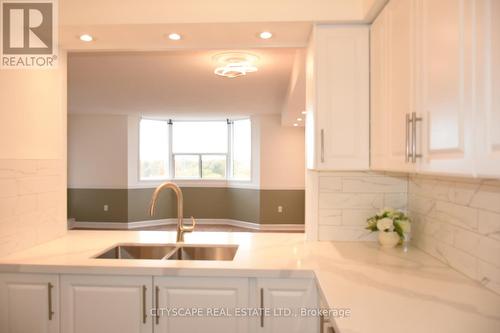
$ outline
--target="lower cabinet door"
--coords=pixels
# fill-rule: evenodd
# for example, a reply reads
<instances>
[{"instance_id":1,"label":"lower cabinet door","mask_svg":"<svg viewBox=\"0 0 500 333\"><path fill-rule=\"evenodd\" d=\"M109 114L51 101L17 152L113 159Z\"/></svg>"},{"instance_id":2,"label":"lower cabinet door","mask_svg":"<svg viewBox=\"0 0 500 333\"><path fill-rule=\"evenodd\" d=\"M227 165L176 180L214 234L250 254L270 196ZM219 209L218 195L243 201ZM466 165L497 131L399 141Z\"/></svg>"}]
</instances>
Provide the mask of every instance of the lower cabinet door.
<instances>
[{"instance_id":1,"label":"lower cabinet door","mask_svg":"<svg viewBox=\"0 0 500 333\"><path fill-rule=\"evenodd\" d=\"M152 333L151 309L152 301L152 277L122 276L62 275L61 280L61 325L63 333Z\"/></svg>"},{"instance_id":2,"label":"lower cabinet door","mask_svg":"<svg viewBox=\"0 0 500 333\"><path fill-rule=\"evenodd\" d=\"M57 275L19 274L0 274L0 332L5 333L59 333L59 279Z\"/></svg>"},{"instance_id":3,"label":"lower cabinet door","mask_svg":"<svg viewBox=\"0 0 500 333\"><path fill-rule=\"evenodd\" d=\"M259 332L272 333L318 333L320 330L320 318L313 313L304 313L305 310L317 310L319 306L318 294L316 284L313 279L257 279L257 287L260 292L259 306L265 309L265 315L260 318Z\"/></svg>"},{"instance_id":4,"label":"lower cabinet door","mask_svg":"<svg viewBox=\"0 0 500 333\"><path fill-rule=\"evenodd\" d=\"M155 307L159 316L154 319L154 332L161 333L245 333L249 331L249 321L247 316L235 316L235 311L249 307L249 295L248 278L206 278L154 277L155 289Z\"/></svg>"}]
</instances>

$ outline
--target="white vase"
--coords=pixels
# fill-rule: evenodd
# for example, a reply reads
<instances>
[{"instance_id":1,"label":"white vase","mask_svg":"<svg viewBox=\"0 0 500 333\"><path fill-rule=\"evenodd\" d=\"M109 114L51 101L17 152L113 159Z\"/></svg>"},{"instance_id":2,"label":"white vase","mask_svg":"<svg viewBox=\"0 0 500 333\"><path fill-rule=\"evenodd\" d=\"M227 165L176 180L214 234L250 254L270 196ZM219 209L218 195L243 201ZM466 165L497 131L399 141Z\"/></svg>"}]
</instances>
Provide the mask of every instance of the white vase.
<instances>
[{"instance_id":1,"label":"white vase","mask_svg":"<svg viewBox=\"0 0 500 333\"><path fill-rule=\"evenodd\" d=\"M389 248L394 247L399 243L400 239L399 235L395 232L384 232L380 231L379 233L378 231L378 239L381 246Z\"/></svg>"}]
</instances>

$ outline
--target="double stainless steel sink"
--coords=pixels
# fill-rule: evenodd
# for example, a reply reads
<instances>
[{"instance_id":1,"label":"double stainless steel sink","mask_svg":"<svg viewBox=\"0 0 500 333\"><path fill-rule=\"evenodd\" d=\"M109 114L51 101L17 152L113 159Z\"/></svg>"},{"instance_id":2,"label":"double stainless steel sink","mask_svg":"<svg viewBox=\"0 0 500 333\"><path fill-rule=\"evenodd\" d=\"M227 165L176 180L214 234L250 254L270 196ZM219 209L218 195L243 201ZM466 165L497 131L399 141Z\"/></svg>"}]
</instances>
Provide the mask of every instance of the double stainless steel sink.
<instances>
[{"instance_id":1,"label":"double stainless steel sink","mask_svg":"<svg viewBox=\"0 0 500 333\"><path fill-rule=\"evenodd\" d=\"M211 260L228 261L233 260L238 249L238 245L199 245L177 244L152 245L140 244L121 244L113 247L93 257L99 259L145 259L168 260Z\"/></svg>"}]
</instances>

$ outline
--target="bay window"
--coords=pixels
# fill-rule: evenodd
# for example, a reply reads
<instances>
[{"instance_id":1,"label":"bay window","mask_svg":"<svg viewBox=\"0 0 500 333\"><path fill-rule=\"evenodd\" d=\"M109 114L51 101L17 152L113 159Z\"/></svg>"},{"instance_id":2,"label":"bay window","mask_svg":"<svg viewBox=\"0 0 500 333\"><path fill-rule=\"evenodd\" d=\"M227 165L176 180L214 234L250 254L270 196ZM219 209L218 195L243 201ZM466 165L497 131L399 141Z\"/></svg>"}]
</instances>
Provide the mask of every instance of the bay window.
<instances>
[{"instance_id":1,"label":"bay window","mask_svg":"<svg viewBox=\"0 0 500 333\"><path fill-rule=\"evenodd\" d=\"M140 124L140 180L185 179L210 180L221 180L230 179L247 181L251 179L251 119L216 121L173 121L141 119Z\"/></svg>"}]
</instances>

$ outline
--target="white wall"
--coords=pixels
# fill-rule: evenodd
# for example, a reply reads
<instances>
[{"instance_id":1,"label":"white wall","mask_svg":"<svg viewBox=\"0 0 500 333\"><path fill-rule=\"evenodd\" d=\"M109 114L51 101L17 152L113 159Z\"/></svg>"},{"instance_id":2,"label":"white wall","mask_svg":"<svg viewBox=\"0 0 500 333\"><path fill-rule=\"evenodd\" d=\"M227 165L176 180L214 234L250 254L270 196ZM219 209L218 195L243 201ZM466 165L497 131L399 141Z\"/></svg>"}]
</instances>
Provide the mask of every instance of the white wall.
<instances>
[{"instance_id":1,"label":"white wall","mask_svg":"<svg viewBox=\"0 0 500 333\"><path fill-rule=\"evenodd\" d=\"M304 128L296 127L285 127L281 125L281 119L280 115L272 115L268 116L260 116L260 187L263 189L305 189L305 145Z\"/></svg>"},{"instance_id":2,"label":"white wall","mask_svg":"<svg viewBox=\"0 0 500 333\"><path fill-rule=\"evenodd\" d=\"M127 116L107 115L85 115L69 114L68 119L68 188L127 188L128 175L127 170L128 158L127 154L128 140L127 136L128 126Z\"/></svg>"},{"instance_id":3,"label":"white wall","mask_svg":"<svg viewBox=\"0 0 500 333\"><path fill-rule=\"evenodd\" d=\"M68 187L73 188L139 188L154 187L161 183L156 181L138 182L139 127L140 116L92 115L70 114L68 124L68 144L69 174ZM212 182L186 181L181 183L186 186L220 186L243 187L270 189L304 189L305 166L304 157L304 128L282 127L279 114L269 116L252 116L252 182Z\"/></svg>"},{"instance_id":4,"label":"white wall","mask_svg":"<svg viewBox=\"0 0 500 333\"><path fill-rule=\"evenodd\" d=\"M63 235L66 231L66 53L60 52L58 68L45 70L23 69L0 70L0 256L6 255Z\"/></svg>"}]
</instances>

